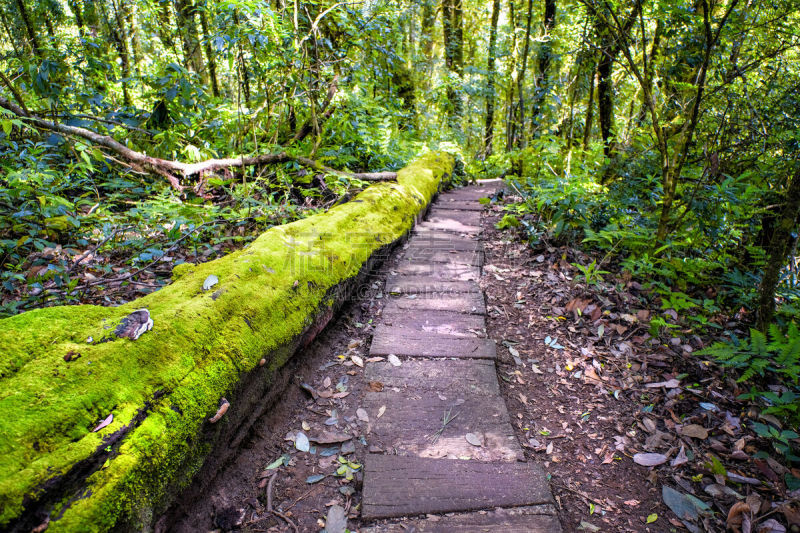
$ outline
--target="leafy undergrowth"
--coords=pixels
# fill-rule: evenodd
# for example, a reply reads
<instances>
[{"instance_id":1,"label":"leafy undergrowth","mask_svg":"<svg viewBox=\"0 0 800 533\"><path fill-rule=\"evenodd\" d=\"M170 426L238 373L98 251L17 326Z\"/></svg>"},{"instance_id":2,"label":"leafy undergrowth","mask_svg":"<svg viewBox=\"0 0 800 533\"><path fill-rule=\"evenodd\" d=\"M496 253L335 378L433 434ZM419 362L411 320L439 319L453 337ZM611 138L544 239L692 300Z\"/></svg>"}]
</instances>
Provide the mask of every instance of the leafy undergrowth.
<instances>
[{"instance_id":1,"label":"leafy undergrowth","mask_svg":"<svg viewBox=\"0 0 800 533\"><path fill-rule=\"evenodd\" d=\"M73 182L52 172L16 171L8 174L9 186L0 192L0 274L3 290L0 300L0 317L12 315L29 309L67 304L117 305L154 291L169 283L173 267L186 262L198 264L224 255L247 244L268 228L312 215L348 198L364 188L366 182L336 177L299 176L282 170L257 178L210 179L207 190L200 196L182 196L172 189L127 175L116 175L101 183Z\"/></svg>"},{"instance_id":2,"label":"leafy undergrowth","mask_svg":"<svg viewBox=\"0 0 800 533\"><path fill-rule=\"evenodd\" d=\"M795 328L785 334L776 326L769 337L748 331L745 312L724 312L709 295L685 285L684 291L666 292L654 276L633 276L614 255L590 250L586 245L553 241L544 232L531 244L529 229L540 221L533 215L509 217L522 198L505 198L506 208L494 207L494 222L501 231L494 250L487 252L487 273L499 282L487 288L489 312L505 338L507 363L499 371L518 414L520 436L548 463L566 526L596 531L610 527L617 531L719 530L779 532L800 528L800 470L794 462L797 445L796 367L800 345Z\"/></svg>"}]
</instances>

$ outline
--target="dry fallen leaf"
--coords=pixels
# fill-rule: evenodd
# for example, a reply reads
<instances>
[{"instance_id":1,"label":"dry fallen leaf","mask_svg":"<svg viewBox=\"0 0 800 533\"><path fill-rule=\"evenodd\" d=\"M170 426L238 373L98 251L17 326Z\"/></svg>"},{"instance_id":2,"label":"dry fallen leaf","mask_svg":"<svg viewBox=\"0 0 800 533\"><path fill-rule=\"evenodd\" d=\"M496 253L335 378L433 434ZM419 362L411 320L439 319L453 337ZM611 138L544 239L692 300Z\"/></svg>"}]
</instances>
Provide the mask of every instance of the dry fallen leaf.
<instances>
[{"instance_id":1,"label":"dry fallen leaf","mask_svg":"<svg viewBox=\"0 0 800 533\"><path fill-rule=\"evenodd\" d=\"M703 440L708 437L708 430L702 426L697 424L691 424L683 426L680 430L681 435L695 438Z\"/></svg>"},{"instance_id":2,"label":"dry fallen leaf","mask_svg":"<svg viewBox=\"0 0 800 533\"><path fill-rule=\"evenodd\" d=\"M750 508L748 504L740 501L735 503L730 509L727 516L726 523L727 527L737 532L741 532L741 528L746 514L750 514Z\"/></svg>"},{"instance_id":3,"label":"dry fallen leaf","mask_svg":"<svg viewBox=\"0 0 800 533\"><path fill-rule=\"evenodd\" d=\"M114 413L110 414L102 421L91 431L96 432L97 432L106 427L112 422L114 418L113 414Z\"/></svg>"},{"instance_id":4,"label":"dry fallen leaf","mask_svg":"<svg viewBox=\"0 0 800 533\"><path fill-rule=\"evenodd\" d=\"M676 388L680 386L679 380L675 379L670 379L670 380L662 382L644 384L646 388L654 388L663 387L669 389Z\"/></svg>"},{"instance_id":5,"label":"dry fallen leaf","mask_svg":"<svg viewBox=\"0 0 800 533\"><path fill-rule=\"evenodd\" d=\"M664 454L656 453L638 453L633 456L634 462L640 465L649 467L656 466L660 465L666 462L668 459Z\"/></svg>"},{"instance_id":6,"label":"dry fallen leaf","mask_svg":"<svg viewBox=\"0 0 800 533\"><path fill-rule=\"evenodd\" d=\"M386 410L386 406L384 405L382 405L379 409L377 414L377 418L380 418L384 414Z\"/></svg>"},{"instance_id":7,"label":"dry fallen leaf","mask_svg":"<svg viewBox=\"0 0 800 533\"><path fill-rule=\"evenodd\" d=\"M360 356L354 355L351 358L352 362L359 367L363 368L364 366L364 362L363 360Z\"/></svg>"}]
</instances>

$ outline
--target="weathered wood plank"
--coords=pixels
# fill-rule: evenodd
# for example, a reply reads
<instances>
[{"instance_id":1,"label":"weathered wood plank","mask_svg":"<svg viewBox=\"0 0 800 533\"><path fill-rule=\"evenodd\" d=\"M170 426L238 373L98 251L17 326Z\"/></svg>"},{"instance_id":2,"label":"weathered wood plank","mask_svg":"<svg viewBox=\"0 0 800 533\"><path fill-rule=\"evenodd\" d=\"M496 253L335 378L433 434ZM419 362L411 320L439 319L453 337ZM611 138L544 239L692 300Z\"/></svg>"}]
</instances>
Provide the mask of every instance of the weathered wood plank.
<instances>
[{"instance_id":1,"label":"weathered wood plank","mask_svg":"<svg viewBox=\"0 0 800 533\"><path fill-rule=\"evenodd\" d=\"M468 211L454 210L440 209L434 206L428 213L427 218L430 220L438 219L443 220L454 220L463 224L473 226L479 226L481 214L475 211Z\"/></svg>"},{"instance_id":2,"label":"weathered wood plank","mask_svg":"<svg viewBox=\"0 0 800 533\"><path fill-rule=\"evenodd\" d=\"M437 247L424 247L415 245L409 247L405 250L401 259L402 263L406 261L421 263L431 262L438 263L447 263L459 265L465 265L481 267L484 263L484 255L483 251L467 251L443 250Z\"/></svg>"},{"instance_id":3,"label":"weathered wood plank","mask_svg":"<svg viewBox=\"0 0 800 533\"><path fill-rule=\"evenodd\" d=\"M384 387L404 390L410 388L425 390L437 390L452 396L451 391L464 394L493 395L500 395L495 363L491 360L473 359L457 360L408 360L403 362L401 366L395 366L387 362L368 363L365 367L364 373L366 381L381 382Z\"/></svg>"},{"instance_id":4,"label":"weathered wood plank","mask_svg":"<svg viewBox=\"0 0 800 533\"><path fill-rule=\"evenodd\" d=\"M437 209L445 209L480 212L484 210L485 206L481 204L476 200L458 200L453 198L440 196L440 197L434 205Z\"/></svg>"},{"instance_id":5,"label":"weathered wood plank","mask_svg":"<svg viewBox=\"0 0 800 533\"><path fill-rule=\"evenodd\" d=\"M483 247L481 243L472 238L467 238L443 231L425 231L422 233L414 233L408 242L407 248L413 247L430 249L442 251L452 251L479 252L483 251Z\"/></svg>"},{"instance_id":6,"label":"weathered wood plank","mask_svg":"<svg viewBox=\"0 0 800 533\"><path fill-rule=\"evenodd\" d=\"M450 191L440 194L438 201L440 202L453 201L476 202L481 198L486 198L490 197L496 193L497 189L479 188L472 189L462 189Z\"/></svg>"},{"instance_id":7,"label":"weathered wood plank","mask_svg":"<svg viewBox=\"0 0 800 533\"><path fill-rule=\"evenodd\" d=\"M557 516L557 512L554 505L550 504L508 508L500 508L487 511L477 511L470 513L460 513L424 519L414 519L378 524L365 528L360 528L361 533L450 533L454 532L463 533L560 533L562 529Z\"/></svg>"},{"instance_id":8,"label":"weathered wood plank","mask_svg":"<svg viewBox=\"0 0 800 533\"><path fill-rule=\"evenodd\" d=\"M481 292L480 287L475 281L450 281L419 276L389 276L385 286L387 291L391 294L452 294Z\"/></svg>"},{"instance_id":9,"label":"weathered wood plank","mask_svg":"<svg viewBox=\"0 0 800 533\"><path fill-rule=\"evenodd\" d=\"M388 388L381 392L368 392L361 404L370 416L370 444L400 455L457 459L468 458L483 461L515 461L524 459L524 455L515 435L504 401L500 395L479 395L466 390L446 390L438 391L412 387L397 392ZM435 437L436 432L441 428L443 417L447 413L453 417L439 437ZM470 432L483 442L479 447L469 443L465 438ZM385 407L384 413L380 418L376 416L379 410Z\"/></svg>"},{"instance_id":10,"label":"weathered wood plank","mask_svg":"<svg viewBox=\"0 0 800 533\"><path fill-rule=\"evenodd\" d=\"M416 226L418 233L422 233L427 230L445 231L457 234L476 234L480 232L480 226L474 225L466 225L450 219L441 219L433 218L426 221L422 222Z\"/></svg>"},{"instance_id":11,"label":"weathered wood plank","mask_svg":"<svg viewBox=\"0 0 800 533\"><path fill-rule=\"evenodd\" d=\"M500 463L483 463L475 461L421 458L371 454L366 457L363 491L362 517L366 519L388 518L411 515L468 511L498 507L510 507L553 503L544 471L535 463L504 462Z\"/></svg>"},{"instance_id":12,"label":"weathered wood plank","mask_svg":"<svg viewBox=\"0 0 800 533\"><path fill-rule=\"evenodd\" d=\"M405 262L398 265L395 272L399 274L422 276L431 278L435 278L445 280L470 281L477 281L480 277L480 268L475 266L446 263L437 263L433 262L421 263L415 263Z\"/></svg>"},{"instance_id":13,"label":"weathered wood plank","mask_svg":"<svg viewBox=\"0 0 800 533\"><path fill-rule=\"evenodd\" d=\"M428 334L415 332L406 328L381 326L377 327L371 343L370 356L387 356L391 354L410 357L496 359L496 346L493 340L482 338L435 334Z\"/></svg>"},{"instance_id":14,"label":"weathered wood plank","mask_svg":"<svg viewBox=\"0 0 800 533\"><path fill-rule=\"evenodd\" d=\"M429 294L390 298L385 305L384 314L398 313L410 311L448 311L479 315L486 315L486 308L482 293L449 294L448 295L436 294Z\"/></svg>"},{"instance_id":15,"label":"weathered wood plank","mask_svg":"<svg viewBox=\"0 0 800 533\"><path fill-rule=\"evenodd\" d=\"M432 310L422 311L416 313L389 308L383 310L381 324L405 330L407 334L415 333L421 336L432 334L439 334L472 337L484 336L485 328L485 321L483 316L449 311Z\"/></svg>"}]
</instances>

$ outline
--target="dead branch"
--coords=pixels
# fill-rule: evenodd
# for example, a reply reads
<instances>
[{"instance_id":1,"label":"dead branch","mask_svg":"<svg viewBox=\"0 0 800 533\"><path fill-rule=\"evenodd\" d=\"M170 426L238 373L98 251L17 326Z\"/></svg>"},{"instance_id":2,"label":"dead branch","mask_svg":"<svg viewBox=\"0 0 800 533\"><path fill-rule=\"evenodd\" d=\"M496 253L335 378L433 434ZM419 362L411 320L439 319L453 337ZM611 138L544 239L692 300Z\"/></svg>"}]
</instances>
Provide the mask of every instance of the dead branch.
<instances>
[{"instance_id":1,"label":"dead branch","mask_svg":"<svg viewBox=\"0 0 800 533\"><path fill-rule=\"evenodd\" d=\"M292 161L302 166L321 172L367 181L384 181L396 179L397 174L393 172L363 173L351 173L330 168L317 161L301 156L293 156L284 152L264 154L254 156L212 159L195 163L186 163L179 161L157 158L131 149L110 136L99 134L88 129L52 122L32 114L5 98L0 97L0 107L7 109L35 128L72 137L77 137L114 152L132 168L141 168L162 176L177 190L183 190L178 177L187 178L191 176L215 172L221 169L283 163Z\"/></svg>"}]
</instances>

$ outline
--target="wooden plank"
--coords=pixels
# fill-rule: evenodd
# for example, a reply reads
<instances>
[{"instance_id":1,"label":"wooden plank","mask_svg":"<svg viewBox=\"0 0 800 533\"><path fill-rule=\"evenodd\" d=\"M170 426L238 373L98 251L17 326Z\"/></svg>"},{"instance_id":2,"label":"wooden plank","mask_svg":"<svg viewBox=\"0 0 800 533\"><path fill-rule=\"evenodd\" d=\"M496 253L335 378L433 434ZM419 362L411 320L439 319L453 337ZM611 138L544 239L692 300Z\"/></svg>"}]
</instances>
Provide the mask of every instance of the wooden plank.
<instances>
[{"instance_id":1,"label":"wooden plank","mask_svg":"<svg viewBox=\"0 0 800 533\"><path fill-rule=\"evenodd\" d=\"M448 389L440 391L414 387L403 389L386 388L381 392L368 392L361 404L370 416L369 444L399 455L456 459L472 459L482 461L513 461L524 460L524 455L515 435L503 398L499 395L479 395L466 390ZM466 440L466 435L471 433L481 439L483 445L475 446ZM437 438L436 433L442 426L444 414L454 417ZM382 408L384 414L378 419L377 414ZM444 365L450 361L440 361Z\"/></svg>"},{"instance_id":2,"label":"wooden plank","mask_svg":"<svg viewBox=\"0 0 800 533\"><path fill-rule=\"evenodd\" d=\"M555 506L551 504L508 508L500 508L487 511L478 511L470 513L458 513L439 517L422 519L414 519L390 522L359 529L361 533L448 533L456 532L461 533L559 533L563 531L559 522Z\"/></svg>"},{"instance_id":3,"label":"wooden plank","mask_svg":"<svg viewBox=\"0 0 800 533\"><path fill-rule=\"evenodd\" d=\"M471 511L499 507L511 507L550 504L552 499L545 474L541 467L534 463L483 463L475 461L421 458L371 454L366 457L363 489L362 518L367 519L390 518L409 515Z\"/></svg>"},{"instance_id":4,"label":"wooden plank","mask_svg":"<svg viewBox=\"0 0 800 533\"><path fill-rule=\"evenodd\" d=\"M458 200L448 197L441 197L432 205L439 209L451 209L465 211L471 211L482 212L485 208L485 206L481 204L476 200Z\"/></svg>"},{"instance_id":5,"label":"wooden plank","mask_svg":"<svg viewBox=\"0 0 800 533\"><path fill-rule=\"evenodd\" d=\"M483 316L450 311L436 310L421 311L416 313L400 310L389 309L384 309L382 316L382 325L393 326L399 329L407 330L407 334L415 333L422 336L429 334L438 334L473 337L483 336L485 332L485 321Z\"/></svg>"},{"instance_id":6,"label":"wooden plank","mask_svg":"<svg viewBox=\"0 0 800 533\"><path fill-rule=\"evenodd\" d=\"M390 294L449 294L472 293L480 292L480 286L474 281L450 281L432 278L417 276L388 276L385 287Z\"/></svg>"},{"instance_id":7,"label":"wooden plank","mask_svg":"<svg viewBox=\"0 0 800 533\"><path fill-rule=\"evenodd\" d=\"M369 363L365 366L364 375L367 381L379 382L388 388L406 389L410 388L440 391L447 396L454 392L465 394L488 395L500 395L495 363L491 360L471 359L459 360L405 360L400 367L386 362Z\"/></svg>"},{"instance_id":8,"label":"wooden plank","mask_svg":"<svg viewBox=\"0 0 800 533\"><path fill-rule=\"evenodd\" d=\"M412 311L449 311L461 313L480 315L486 315L486 308L482 293L466 293L449 295L433 294L424 294L390 298L385 305L384 314Z\"/></svg>"},{"instance_id":9,"label":"wooden plank","mask_svg":"<svg viewBox=\"0 0 800 533\"><path fill-rule=\"evenodd\" d=\"M428 248L414 245L405 249L401 258L401 262L408 261L422 263L428 262L441 263L447 263L459 265L477 266L479 267L484 264L484 254L481 250L473 252L469 251L442 250L437 247Z\"/></svg>"},{"instance_id":10,"label":"wooden plank","mask_svg":"<svg viewBox=\"0 0 800 533\"><path fill-rule=\"evenodd\" d=\"M481 198L489 198L496 193L497 189L481 188L476 188L472 189L460 189L446 192L440 195L439 201L457 201L476 202Z\"/></svg>"},{"instance_id":11,"label":"wooden plank","mask_svg":"<svg viewBox=\"0 0 800 533\"><path fill-rule=\"evenodd\" d=\"M422 233L414 233L407 243L406 248L414 247L421 248L434 249L440 251L457 251L474 252L483 251L483 247L480 242L472 238L461 237L454 234L442 231L436 232L427 230Z\"/></svg>"},{"instance_id":12,"label":"wooden plank","mask_svg":"<svg viewBox=\"0 0 800 533\"><path fill-rule=\"evenodd\" d=\"M370 356L386 356L390 354L409 357L458 358L496 359L496 346L493 340L482 338L435 334L429 334L414 332L405 328L392 327L380 325L376 328L370 348Z\"/></svg>"},{"instance_id":13,"label":"wooden plank","mask_svg":"<svg viewBox=\"0 0 800 533\"><path fill-rule=\"evenodd\" d=\"M428 212L427 217L428 220L438 219L443 220L447 219L454 220L466 225L475 226L480 226L481 215L480 212L470 211L451 210L441 209L434 207Z\"/></svg>"},{"instance_id":14,"label":"wooden plank","mask_svg":"<svg viewBox=\"0 0 800 533\"><path fill-rule=\"evenodd\" d=\"M433 218L420 223L416 226L418 232L429 230L444 231L459 234L475 234L479 233L481 228L476 225L467 225L448 219L441 220L436 218Z\"/></svg>"},{"instance_id":15,"label":"wooden plank","mask_svg":"<svg viewBox=\"0 0 800 533\"><path fill-rule=\"evenodd\" d=\"M480 277L480 268L470 265L465 265L446 263L438 263L434 262L420 263L403 262L399 264L395 271L398 274L421 276L444 280L469 281L477 281Z\"/></svg>"}]
</instances>

